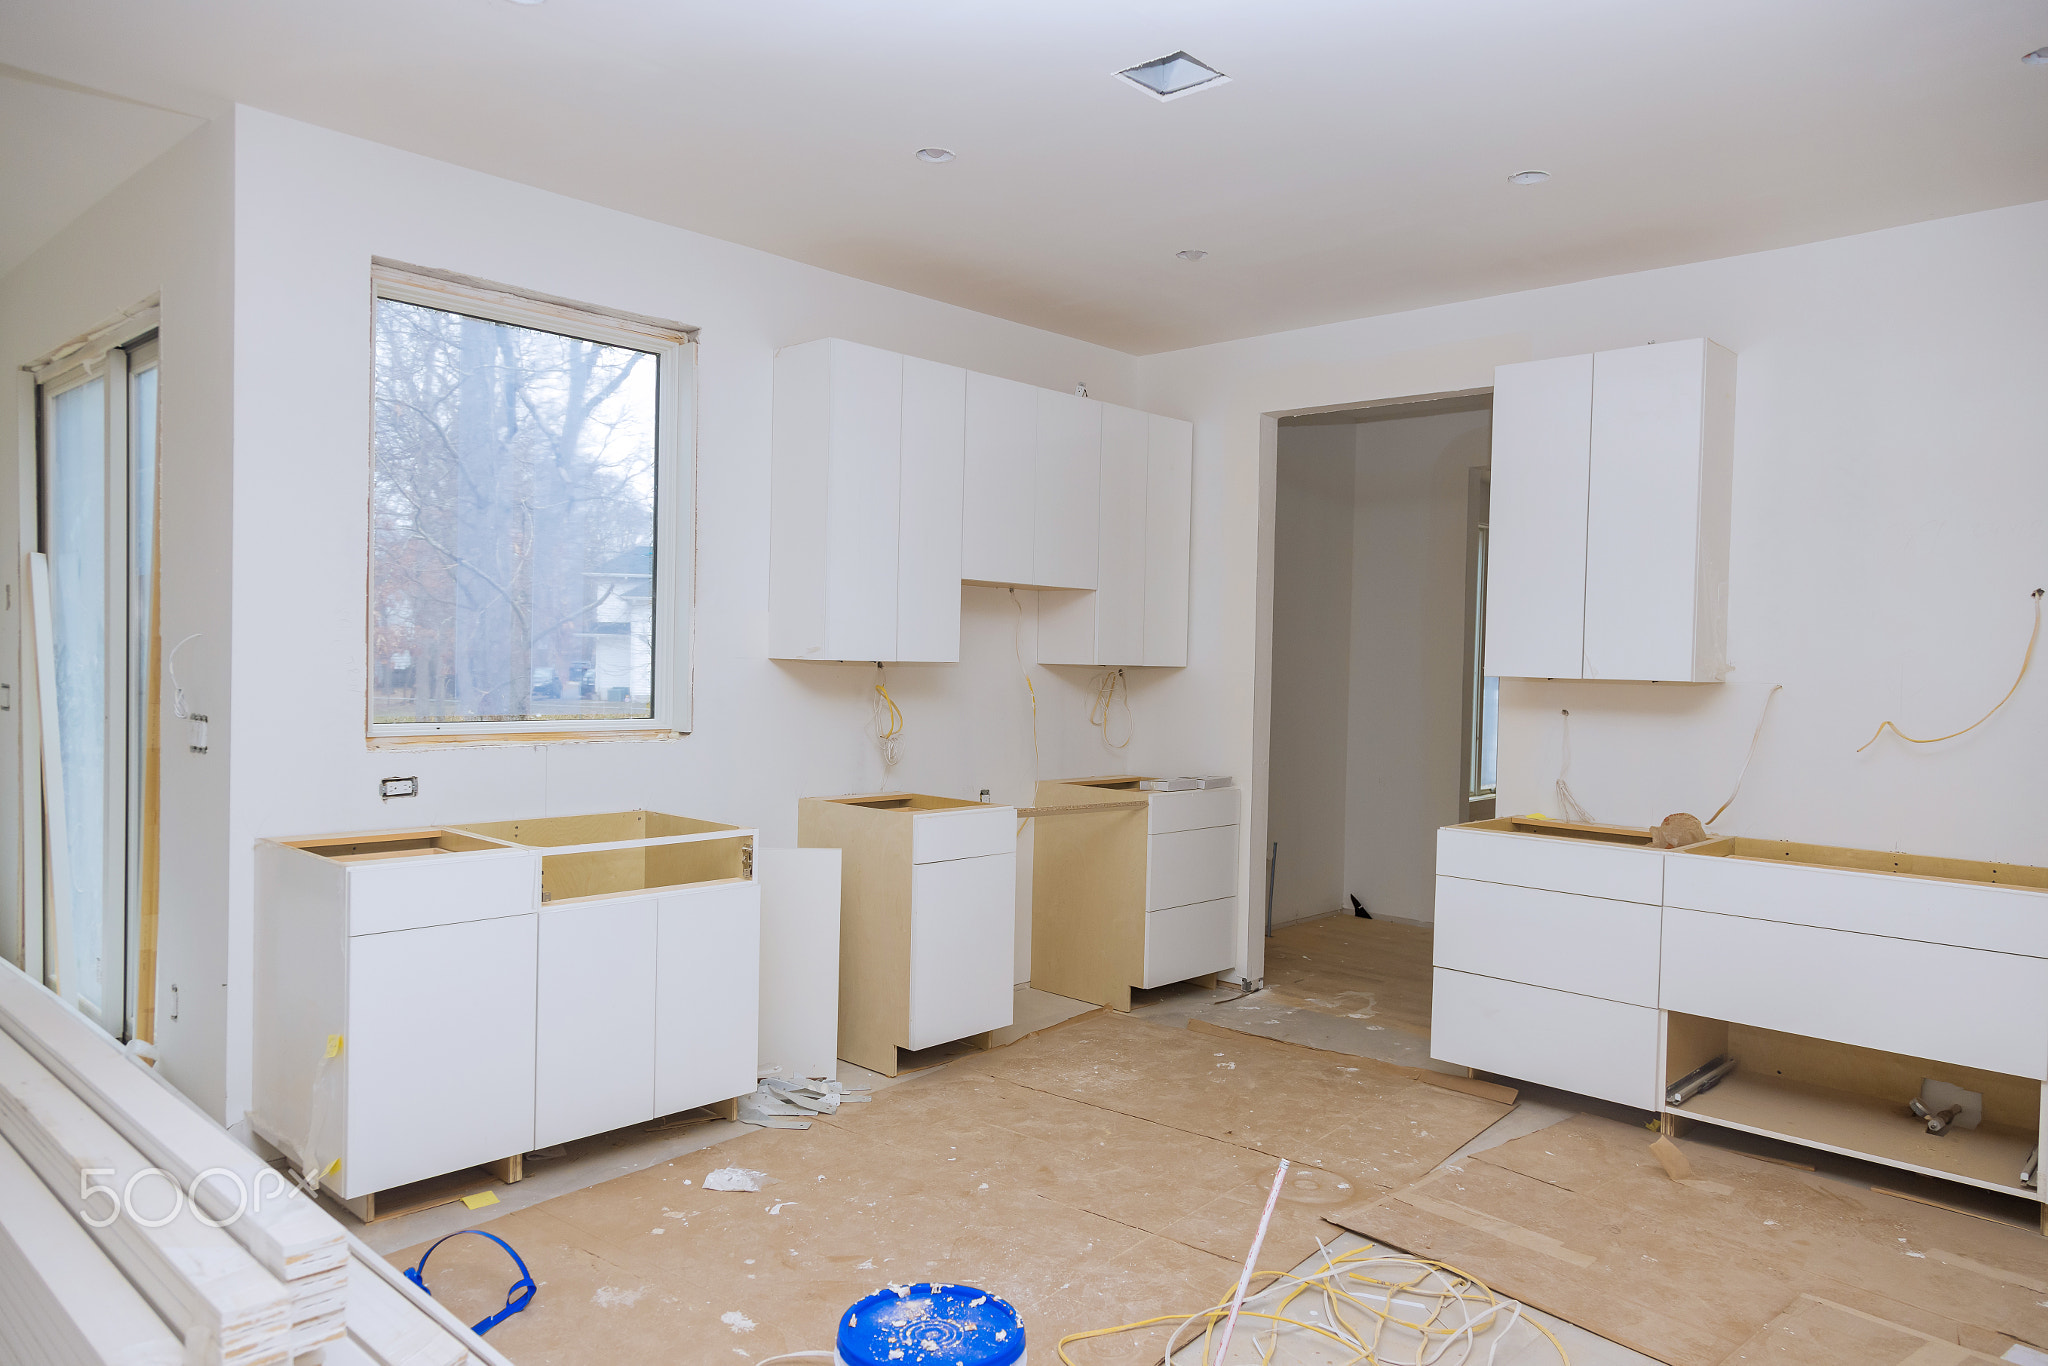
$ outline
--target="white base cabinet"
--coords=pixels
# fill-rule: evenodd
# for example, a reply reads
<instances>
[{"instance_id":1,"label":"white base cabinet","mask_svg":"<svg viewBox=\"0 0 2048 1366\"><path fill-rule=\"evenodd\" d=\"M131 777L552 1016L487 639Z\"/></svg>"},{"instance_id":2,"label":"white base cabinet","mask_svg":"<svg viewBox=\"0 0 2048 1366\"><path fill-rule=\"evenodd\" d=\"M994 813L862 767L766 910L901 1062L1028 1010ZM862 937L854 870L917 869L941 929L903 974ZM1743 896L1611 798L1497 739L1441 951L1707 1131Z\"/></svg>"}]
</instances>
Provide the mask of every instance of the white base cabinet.
<instances>
[{"instance_id":1,"label":"white base cabinet","mask_svg":"<svg viewBox=\"0 0 2048 1366\"><path fill-rule=\"evenodd\" d=\"M744 1094L755 1088L760 898L751 874L753 831L655 813L632 813L258 842L255 1129L346 1201L367 1201L380 1191Z\"/></svg>"},{"instance_id":2,"label":"white base cabinet","mask_svg":"<svg viewBox=\"0 0 2048 1366\"><path fill-rule=\"evenodd\" d=\"M1475 1069L1528 1080L1642 1109L1658 1107L1658 1011L1501 979L1436 968L1433 977L1431 1054Z\"/></svg>"}]
</instances>

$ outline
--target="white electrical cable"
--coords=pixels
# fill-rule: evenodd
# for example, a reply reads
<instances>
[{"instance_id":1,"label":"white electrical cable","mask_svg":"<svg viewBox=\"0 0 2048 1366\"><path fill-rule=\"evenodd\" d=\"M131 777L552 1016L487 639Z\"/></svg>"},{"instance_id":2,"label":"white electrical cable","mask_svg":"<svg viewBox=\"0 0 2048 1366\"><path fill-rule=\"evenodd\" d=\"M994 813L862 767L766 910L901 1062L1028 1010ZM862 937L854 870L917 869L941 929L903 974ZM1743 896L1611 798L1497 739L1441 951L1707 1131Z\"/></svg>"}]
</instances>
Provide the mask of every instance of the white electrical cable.
<instances>
[{"instance_id":1,"label":"white electrical cable","mask_svg":"<svg viewBox=\"0 0 2048 1366\"><path fill-rule=\"evenodd\" d=\"M893 768L900 761L902 737L905 726L903 714L888 690L885 667L877 661L878 677L871 700L871 722L885 770Z\"/></svg>"},{"instance_id":2,"label":"white electrical cable","mask_svg":"<svg viewBox=\"0 0 2048 1366\"><path fill-rule=\"evenodd\" d=\"M1702 825L1710 825L1722 815L1734 801L1739 793L1744 779L1756 752L1762 731L1775 695L1782 690L1783 684L1774 684L1768 693L1750 744L1730 795Z\"/></svg>"},{"instance_id":3,"label":"white electrical cable","mask_svg":"<svg viewBox=\"0 0 2048 1366\"><path fill-rule=\"evenodd\" d=\"M179 641L171 650L166 661L166 668L172 688L174 716L179 719L189 719L190 713L186 704L184 692L177 679L175 663L178 652L187 644L201 637L204 633L192 633Z\"/></svg>"},{"instance_id":4,"label":"white electrical cable","mask_svg":"<svg viewBox=\"0 0 2048 1366\"><path fill-rule=\"evenodd\" d=\"M1593 824L1593 818L1578 801L1570 788L1567 777L1571 763L1571 747L1569 731L1569 709L1562 709L1562 756L1560 769L1555 788L1563 818L1576 823Z\"/></svg>"},{"instance_id":5,"label":"white electrical cable","mask_svg":"<svg viewBox=\"0 0 2048 1366\"><path fill-rule=\"evenodd\" d=\"M1103 742L1109 749L1122 750L1128 747L1135 735L1135 722L1130 703L1128 683L1122 668L1109 668L1097 677L1095 698L1091 706L1090 724L1100 729ZM1111 720L1120 694L1126 721L1126 734L1122 741L1111 740Z\"/></svg>"}]
</instances>

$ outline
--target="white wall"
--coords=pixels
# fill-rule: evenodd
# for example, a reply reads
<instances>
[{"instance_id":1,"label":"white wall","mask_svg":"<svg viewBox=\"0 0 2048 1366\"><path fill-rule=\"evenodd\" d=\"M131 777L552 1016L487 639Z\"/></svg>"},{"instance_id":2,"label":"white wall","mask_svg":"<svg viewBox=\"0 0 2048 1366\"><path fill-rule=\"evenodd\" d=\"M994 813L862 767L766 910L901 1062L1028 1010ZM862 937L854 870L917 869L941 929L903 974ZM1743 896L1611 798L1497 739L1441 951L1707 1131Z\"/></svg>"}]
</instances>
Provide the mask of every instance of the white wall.
<instances>
[{"instance_id":1,"label":"white wall","mask_svg":"<svg viewBox=\"0 0 2048 1366\"><path fill-rule=\"evenodd\" d=\"M1646 823L1678 809L1707 814L1727 795L1769 684L1784 684L1741 798L1720 824L1727 831L1956 856L2048 864L2036 778L2048 765L2048 679L2035 676L1994 723L1948 746L1912 747L1888 738L1861 755L1855 751L1886 716L1923 735L1972 721L2011 684L2034 613L2027 594L2048 581L2048 432L2038 416L2042 376L2048 373L2048 202L1763 253L1227 343L1141 359L1140 405L1195 417L1197 462L1197 637L1214 631L1216 664L1157 690L1154 727L1200 728L1241 774L1263 761L1260 596L1271 596L1271 415L1487 387L1496 364L1700 335L1739 354L1728 683L1702 686L1515 682L1502 688L1501 811L1548 810L1556 772L1558 707L1573 710L1573 788L1597 817ZM1246 831L1247 882L1266 816L1260 803ZM1247 963L1260 968L1263 942L1247 929Z\"/></svg>"},{"instance_id":2,"label":"white wall","mask_svg":"<svg viewBox=\"0 0 2048 1366\"><path fill-rule=\"evenodd\" d=\"M166 647L195 632L204 633L178 656L178 669L197 711L226 709L231 626L227 593L230 534L231 308L230 212L233 174L231 129L212 125L199 130L136 175L0 281L0 365L11 371L158 293L161 297L160 415L162 634ZM216 725L207 755L189 753L181 730L165 730L162 763L162 843L157 1036L167 1077L218 1112L226 1086L225 1036L230 995L224 912L228 886L227 802L231 736ZM23 554L34 547L33 464L11 440L0 451L10 477L0 478L0 576L10 587L14 609L0 615L0 675L19 686ZM23 708L0 715L0 817L11 832L23 832L15 783ZM6 870L0 896L19 903L18 848L12 835L0 847ZM0 387L8 431L24 416L21 390L12 382Z\"/></svg>"},{"instance_id":3,"label":"white wall","mask_svg":"<svg viewBox=\"0 0 2048 1366\"><path fill-rule=\"evenodd\" d=\"M1273 920L1276 925L1330 912L1345 904L1347 734L1351 668L1353 557L1358 430L1355 424L1282 427L1278 447L1273 635L1274 679L1269 848L1279 843L1273 886Z\"/></svg>"},{"instance_id":4,"label":"white wall","mask_svg":"<svg viewBox=\"0 0 2048 1366\"><path fill-rule=\"evenodd\" d=\"M1373 915L1416 922L1434 919L1434 830L1460 821L1465 793L1463 773L1469 470L1490 464L1490 410L1383 419L1358 424L1350 668L1345 857L1346 883Z\"/></svg>"}]
</instances>

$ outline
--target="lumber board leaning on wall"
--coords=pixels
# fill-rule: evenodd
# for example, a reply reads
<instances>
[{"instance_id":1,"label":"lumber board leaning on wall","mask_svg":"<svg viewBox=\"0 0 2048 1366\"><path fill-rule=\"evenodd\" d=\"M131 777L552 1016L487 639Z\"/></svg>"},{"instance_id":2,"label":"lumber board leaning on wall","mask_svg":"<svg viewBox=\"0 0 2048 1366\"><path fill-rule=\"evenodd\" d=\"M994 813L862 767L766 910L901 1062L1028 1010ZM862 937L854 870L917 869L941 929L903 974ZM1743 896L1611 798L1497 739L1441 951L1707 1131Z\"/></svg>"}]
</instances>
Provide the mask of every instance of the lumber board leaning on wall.
<instances>
[{"instance_id":1,"label":"lumber board leaning on wall","mask_svg":"<svg viewBox=\"0 0 2048 1366\"><path fill-rule=\"evenodd\" d=\"M178 1339L10 1145L0 1140L0 1360L48 1366L181 1366L186 1357Z\"/></svg>"},{"instance_id":2,"label":"lumber board leaning on wall","mask_svg":"<svg viewBox=\"0 0 2048 1366\"><path fill-rule=\"evenodd\" d=\"M139 1219L133 1202L146 1199L151 1224L172 1201L164 1180L151 1178L152 1164L11 1037L0 1036L0 1132L52 1193L83 1193L88 1183L119 1193L118 1213L101 1228L87 1228L93 1239L184 1343L188 1362L221 1361L229 1366L284 1366L291 1358L291 1299L283 1284L258 1263L223 1229L210 1226L188 1200L176 1202L175 1212L154 1228ZM96 1219L117 1204L115 1198L97 1194L90 1202Z\"/></svg>"},{"instance_id":3,"label":"lumber board leaning on wall","mask_svg":"<svg viewBox=\"0 0 2048 1366\"><path fill-rule=\"evenodd\" d=\"M0 963L0 1028L153 1164L166 1172L255 1259L286 1285L293 1301L293 1351L303 1352L342 1335L341 1309L346 1290L347 1243L342 1227L188 1100L126 1056L111 1039L11 965ZM195 1179L208 1171L220 1174L203 1183Z\"/></svg>"}]
</instances>

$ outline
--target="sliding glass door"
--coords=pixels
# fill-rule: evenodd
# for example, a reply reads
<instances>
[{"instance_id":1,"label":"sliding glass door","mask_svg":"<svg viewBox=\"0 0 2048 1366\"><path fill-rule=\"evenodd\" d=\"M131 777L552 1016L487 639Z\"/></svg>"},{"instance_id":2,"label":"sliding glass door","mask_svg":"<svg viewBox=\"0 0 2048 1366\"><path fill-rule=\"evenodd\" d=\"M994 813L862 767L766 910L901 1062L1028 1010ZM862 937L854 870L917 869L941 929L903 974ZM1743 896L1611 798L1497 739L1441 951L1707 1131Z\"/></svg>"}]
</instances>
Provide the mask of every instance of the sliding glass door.
<instances>
[{"instance_id":1,"label":"sliding glass door","mask_svg":"<svg viewBox=\"0 0 2048 1366\"><path fill-rule=\"evenodd\" d=\"M145 746L151 732L157 378L154 340L106 351L41 382L38 543L42 564L31 567L29 644L38 678L44 927L42 961L44 980L109 1032L123 1038L131 1033L143 882L143 796L151 778Z\"/></svg>"}]
</instances>

